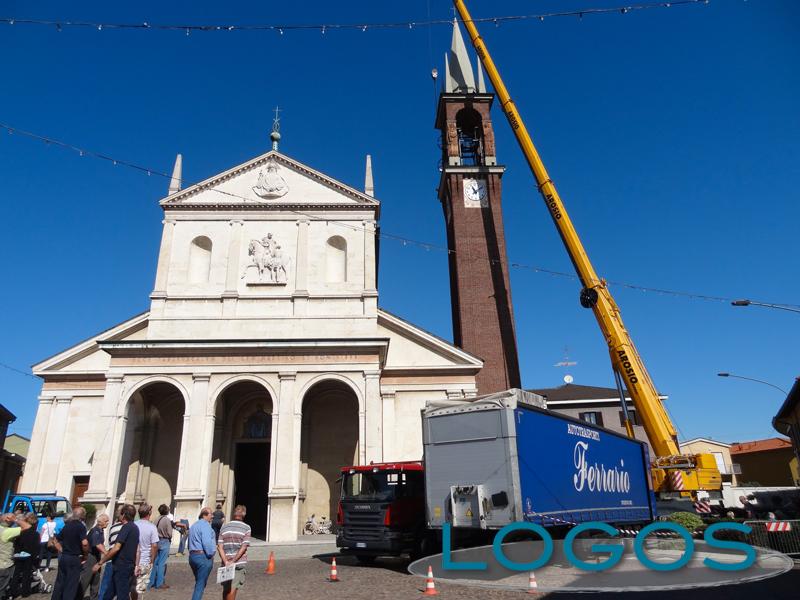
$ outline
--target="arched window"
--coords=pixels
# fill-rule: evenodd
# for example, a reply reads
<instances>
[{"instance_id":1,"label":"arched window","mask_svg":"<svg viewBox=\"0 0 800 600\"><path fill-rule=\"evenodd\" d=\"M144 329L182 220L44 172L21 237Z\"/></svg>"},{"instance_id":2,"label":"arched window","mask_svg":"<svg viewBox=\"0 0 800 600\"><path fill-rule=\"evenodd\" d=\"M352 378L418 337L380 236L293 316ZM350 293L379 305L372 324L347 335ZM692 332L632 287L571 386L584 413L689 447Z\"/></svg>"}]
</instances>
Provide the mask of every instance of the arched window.
<instances>
[{"instance_id":1,"label":"arched window","mask_svg":"<svg viewBox=\"0 0 800 600\"><path fill-rule=\"evenodd\" d=\"M200 236L192 240L190 247L188 278L190 283L203 283L208 281L210 273L212 249L212 242L207 236Z\"/></svg>"},{"instance_id":2,"label":"arched window","mask_svg":"<svg viewBox=\"0 0 800 600\"><path fill-rule=\"evenodd\" d=\"M345 282L347 279L347 242L342 236L333 236L327 240L326 249L326 280L333 283L340 282Z\"/></svg>"},{"instance_id":3,"label":"arched window","mask_svg":"<svg viewBox=\"0 0 800 600\"><path fill-rule=\"evenodd\" d=\"M471 108L462 108L456 115L456 122L461 160L463 165L482 165L484 156L483 139L483 129L481 116L477 111Z\"/></svg>"}]
</instances>

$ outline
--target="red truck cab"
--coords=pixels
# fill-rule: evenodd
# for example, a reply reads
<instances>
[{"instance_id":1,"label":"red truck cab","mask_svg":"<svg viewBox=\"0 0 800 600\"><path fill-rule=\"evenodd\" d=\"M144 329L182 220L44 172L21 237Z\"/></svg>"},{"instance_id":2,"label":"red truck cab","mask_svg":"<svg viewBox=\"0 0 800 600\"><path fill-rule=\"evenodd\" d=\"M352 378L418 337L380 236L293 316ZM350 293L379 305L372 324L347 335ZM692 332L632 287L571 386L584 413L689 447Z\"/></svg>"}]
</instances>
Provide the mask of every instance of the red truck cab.
<instances>
[{"instance_id":1,"label":"red truck cab","mask_svg":"<svg viewBox=\"0 0 800 600\"><path fill-rule=\"evenodd\" d=\"M402 554L417 555L421 550L421 542L424 538L426 528L424 478L422 462L395 462L343 467L341 493L337 514L337 545L343 553L355 555L361 562L368 563L378 556L398 556Z\"/></svg>"}]
</instances>

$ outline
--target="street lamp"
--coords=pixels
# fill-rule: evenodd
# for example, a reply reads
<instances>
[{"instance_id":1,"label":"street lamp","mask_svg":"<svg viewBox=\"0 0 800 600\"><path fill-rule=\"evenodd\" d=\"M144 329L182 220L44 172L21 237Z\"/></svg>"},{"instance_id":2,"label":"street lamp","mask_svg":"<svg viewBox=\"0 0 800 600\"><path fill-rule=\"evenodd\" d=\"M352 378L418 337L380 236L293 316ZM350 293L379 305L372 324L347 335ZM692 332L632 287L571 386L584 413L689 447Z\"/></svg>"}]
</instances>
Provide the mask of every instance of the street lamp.
<instances>
[{"instance_id":1,"label":"street lamp","mask_svg":"<svg viewBox=\"0 0 800 600\"><path fill-rule=\"evenodd\" d=\"M771 383L761 380L737 375L726 372L721 372L717 374L720 377L728 377L741 379L760 383L774 388L780 391L785 395L788 393L785 390Z\"/></svg>"},{"instance_id":2,"label":"street lamp","mask_svg":"<svg viewBox=\"0 0 800 600\"><path fill-rule=\"evenodd\" d=\"M750 299L741 299L737 300L733 300L731 303L732 306L749 306L751 305L784 310L792 312L800 313L800 308L797 308L783 305L767 303L763 303L749 300Z\"/></svg>"}]
</instances>

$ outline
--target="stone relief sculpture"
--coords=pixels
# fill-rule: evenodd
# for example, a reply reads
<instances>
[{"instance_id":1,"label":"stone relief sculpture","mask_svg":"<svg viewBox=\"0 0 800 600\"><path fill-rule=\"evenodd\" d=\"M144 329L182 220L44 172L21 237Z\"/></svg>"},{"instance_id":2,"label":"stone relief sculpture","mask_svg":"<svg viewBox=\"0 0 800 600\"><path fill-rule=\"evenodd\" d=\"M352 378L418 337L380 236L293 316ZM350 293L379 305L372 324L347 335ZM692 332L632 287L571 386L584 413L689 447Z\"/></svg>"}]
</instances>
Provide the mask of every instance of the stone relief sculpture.
<instances>
[{"instance_id":1,"label":"stone relief sculpture","mask_svg":"<svg viewBox=\"0 0 800 600\"><path fill-rule=\"evenodd\" d=\"M257 281L249 281L248 284L270 283L275 284L285 284L287 281L290 258L284 254L280 244L274 238L271 232L260 240L256 239L251 240L248 247L248 254L251 258L251 263L246 266L242 278L246 277L250 269L255 268L257 272Z\"/></svg>"},{"instance_id":2,"label":"stone relief sculpture","mask_svg":"<svg viewBox=\"0 0 800 600\"><path fill-rule=\"evenodd\" d=\"M270 159L266 165L266 170L259 171L258 181L256 186L252 188L255 194L264 199L272 199L284 196L289 190L288 186L278 171L278 165L274 160Z\"/></svg>"}]
</instances>

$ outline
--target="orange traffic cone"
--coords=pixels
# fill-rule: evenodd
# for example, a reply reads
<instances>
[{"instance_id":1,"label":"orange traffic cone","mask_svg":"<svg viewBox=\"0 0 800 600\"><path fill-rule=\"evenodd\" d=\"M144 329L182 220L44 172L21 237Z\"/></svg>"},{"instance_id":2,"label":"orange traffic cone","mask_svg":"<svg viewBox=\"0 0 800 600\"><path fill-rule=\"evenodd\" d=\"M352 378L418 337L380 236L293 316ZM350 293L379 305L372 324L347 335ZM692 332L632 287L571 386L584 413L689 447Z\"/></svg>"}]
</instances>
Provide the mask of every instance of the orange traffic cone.
<instances>
[{"instance_id":1,"label":"orange traffic cone","mask_svg":"<svg viewBox=\"0 0 800 600\"><path fill-rule=\"evenodd\" d=\"M529 580L527 592L529 594L538 594L538 586L534 572L529 572Z\"/></svg>"},{"instance_id":2,"label":"orange traffic cone","mask_svg":"<svg viewBox=\"0 0 800 600\"><path fill-rule=\"evenodd\" d=\"M429 564L426 583L426 588L423 595L438 595L438 591L435 589L435 585L433 575L432 568Z\"/></svg>"},{"instance_id":3,"label":"orange traffic cone","mask_svg":"<svg viewBox=\"0 0 800 600\"><path fill-rule=\"evenodd\" d=\"M336 561L335 556L332 560L330 571L329 581L332 582L338 582L340 581L338 577Z\"/></svg>"},{"instance_id":4,"label":"orange traffic cone","mask_svg":"<svg viewBox=\"0 0 800 600\"><path fill-rule=\"evenodd\" d=\"M271 551L269 557L266 569L265 574L271 575L275 575L275 562L274 553L275 552Z\"/></svg>"}]
</instances>

